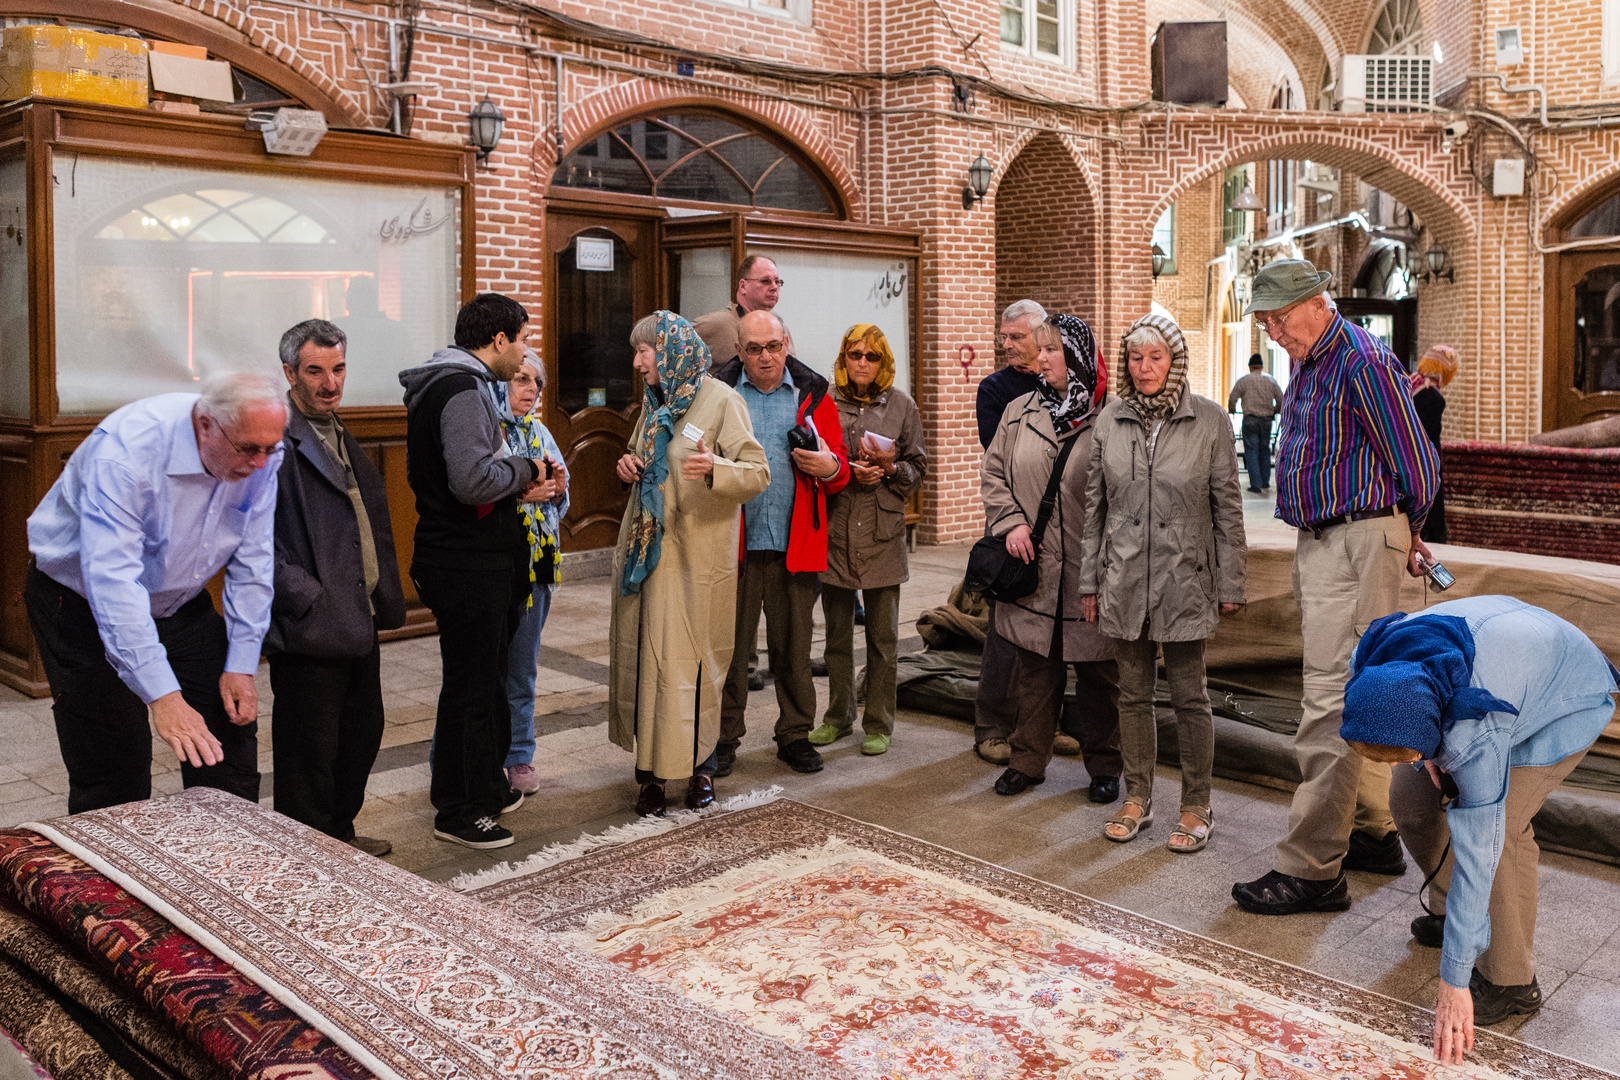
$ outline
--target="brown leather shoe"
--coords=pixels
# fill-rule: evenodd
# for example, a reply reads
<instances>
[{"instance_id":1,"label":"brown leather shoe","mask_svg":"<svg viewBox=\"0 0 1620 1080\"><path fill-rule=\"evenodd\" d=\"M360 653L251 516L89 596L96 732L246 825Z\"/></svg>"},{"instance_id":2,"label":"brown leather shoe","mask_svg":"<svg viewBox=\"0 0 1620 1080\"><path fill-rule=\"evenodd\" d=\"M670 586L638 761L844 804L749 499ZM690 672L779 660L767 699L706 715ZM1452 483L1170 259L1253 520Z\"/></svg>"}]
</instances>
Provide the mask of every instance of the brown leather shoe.
<instances>
[{"instance_id":1,"label":"brown leather shoe","mask_svg":"<svg viewBox=\"0 0 1620 1080\"><path fill-rule=\"evenodd\" d=\"M698 810L712 805L715 796L712 777L702 774L694 774L690 779L685 798L685 804L688 809Z\"/></svg>"},{"instance_id":2,"label":"brown leather shoe","mask_svg":"<svg viewBox=\"0 0 1620 1080\"><path fill-rule=\"evenodd\" d=\"M642 785L635 807L637 814L642 817L651 816L663 817L666 813L665 788L663 783L648 783Z\"/></svg>"}]
</instances>

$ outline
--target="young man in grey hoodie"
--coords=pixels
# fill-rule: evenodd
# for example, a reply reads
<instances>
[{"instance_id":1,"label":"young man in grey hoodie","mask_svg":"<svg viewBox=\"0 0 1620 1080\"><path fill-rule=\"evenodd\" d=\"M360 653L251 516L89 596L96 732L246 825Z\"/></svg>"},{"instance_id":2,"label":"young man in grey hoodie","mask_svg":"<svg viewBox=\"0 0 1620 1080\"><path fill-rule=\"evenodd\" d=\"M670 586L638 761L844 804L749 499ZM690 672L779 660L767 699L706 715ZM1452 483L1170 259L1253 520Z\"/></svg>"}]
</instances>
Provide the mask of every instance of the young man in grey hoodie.
<instances>
[{"instance_id":1,"label":"young man in grey hoodie","mask_svg":"<svg viewBox=\"0 0 1620 1080\"><path fill-rule=\"evenodd\" d=\"M440 350L425 364L399 373L408 413L407 478L415 496L418 519L410 576L438 623L442 665L430 793L436 812L435 837L481 850L512 845L514 835L498 823L498 816L521 805L523 796L509 787L503 767L509 746L510 724L505 688L510 643L528 594L528 544L516 502L546 499L548 482L536 460L508 455L494 396L495 383L509 381L523 362L528 325L527 311L512 298L488 292L475 297L457 315L454 347Z\"/></svg>"}]
</instances>

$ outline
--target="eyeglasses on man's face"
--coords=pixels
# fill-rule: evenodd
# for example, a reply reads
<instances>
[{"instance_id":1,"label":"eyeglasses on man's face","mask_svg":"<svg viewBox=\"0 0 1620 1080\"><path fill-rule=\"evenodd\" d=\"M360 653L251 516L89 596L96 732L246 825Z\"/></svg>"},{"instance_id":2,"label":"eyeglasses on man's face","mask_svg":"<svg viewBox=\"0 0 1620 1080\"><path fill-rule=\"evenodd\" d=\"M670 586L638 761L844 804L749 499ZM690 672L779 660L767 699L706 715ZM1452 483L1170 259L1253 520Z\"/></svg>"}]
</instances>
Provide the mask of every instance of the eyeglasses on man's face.
<instances>
[{"instance_id":1,"label":"eyeglasses on man's face","mask_svg":"<svg viewBox=\"0 0 1620 1080\"><path fill-rule=\"evenodd\" d=\"M1004 345L1010 343L1020 342L1026 339L1030 336L1030 330L1009 332L1003 331L997 334L998 341Z\"/></svg>"},{"instance_id":2,"label":"eyeglasses on man's face","mask_svg":"<svg viewBox=\"0 0 1620 1080\"><path fill-rule=\"evenodd\" d=\"M271 446L243 445L237 443L223 426L216 423L217 428L221 435L232 447L234 451L243 457L250 458L262 455L268 457L282 449L283 444L279 442Z\"/></svg>"},{"instance_id":3,"label":"eyeglasses on man's face","mask_svg":"<svg viewBox=\"0 0 1620 1080\"><path fill-rule=\"evenodd\" d=\"M783 352L787 344L781 340L774 340L762 344L758 343L751 343L743 347L743 354L751 358L757 358L766 353L775 354Z\"/></svg>"},{"instance_id":4,"label":"eyeglasses on man's face","mask_svg":"<svg viewBox=\"0 0 1620 1080\"><path fill-rule=\"evenodd\" d=\"M761 278L748 278L746 280L760 284L768 288L773 288L780 289L785 286L785 280L779 277L765 277Z\"/></svg>"},{"instance_id":5,"label":"eyeglasses on man's face","mask_svg":"<svg viewBox=\"0 0 1620 1080\"><path fill-rule=\"evenodd\" d=\"M1276 311L1255 314L1255 321L1263 330L1270 332L1281 329L1294 312L1305 302L1300 301Z\"/></svg>"}]
</instances>

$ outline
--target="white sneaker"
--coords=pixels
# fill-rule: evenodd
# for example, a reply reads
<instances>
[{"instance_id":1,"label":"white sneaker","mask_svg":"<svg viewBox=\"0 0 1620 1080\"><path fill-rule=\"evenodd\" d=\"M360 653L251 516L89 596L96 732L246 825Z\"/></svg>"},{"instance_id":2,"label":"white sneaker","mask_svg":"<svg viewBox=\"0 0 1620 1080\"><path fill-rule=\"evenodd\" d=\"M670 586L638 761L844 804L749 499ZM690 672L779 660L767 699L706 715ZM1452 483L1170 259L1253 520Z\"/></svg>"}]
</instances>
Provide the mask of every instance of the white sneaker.
<instances>
[{"instance_id":1,"label":"white sneaker","mask_svg":"<svg viewBox=\"0 0 1620 1080\"><path fill-rule=\"evenodd\" d=\"M540 788L540 779L531 764L525 763L510 767L505 770L509 785L514 789L525 794L535 794Z\"/></svg>"}]
</instances>

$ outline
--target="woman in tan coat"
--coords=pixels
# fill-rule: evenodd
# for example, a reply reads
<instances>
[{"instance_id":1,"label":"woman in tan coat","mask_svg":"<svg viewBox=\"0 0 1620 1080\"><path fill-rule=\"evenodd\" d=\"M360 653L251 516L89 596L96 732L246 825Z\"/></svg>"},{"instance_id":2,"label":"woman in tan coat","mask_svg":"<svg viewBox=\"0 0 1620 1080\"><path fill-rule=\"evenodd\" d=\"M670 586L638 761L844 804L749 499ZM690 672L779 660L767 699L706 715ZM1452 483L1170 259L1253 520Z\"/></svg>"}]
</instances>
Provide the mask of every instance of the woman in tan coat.
<instances>
[{"instance_id":1,"label":"woman in tan coat","mask_svg":"<svg viewBox=\"0 0 1620 1080\"><path fill-rule=\"evenodd\" d=\"M995 784L997 794L1016 795L1041 782L1051 757L1069 663L1076 673L1080 723L1077 735L1090 779L1090 800L1103 804L1117 798L1120 769L1116 679L1112 645L1082 618L1076 571L1085 521L1085 490L1093 421L1106 396L1106 381L1089 327L1073 316L1055 315L1034 330L1041 366L1041 388L1009 403L981 465L981 487L990 535L1004 539L1008 553L1027 562L1039 559L1039 583L1033 595L995 605L995 630L1014 650L1009 703L1015 717L1009 766ZM1043 496L1063 446L1073 440L1074 448L1069 453L1051 517L1038 547L1031 538Z\"/></svg>"},{"instance_id":2,"label":"woman in tan coat","mask_svg":"<svg viewBox=\"0 0 1620 1080\"><path fill-rule=\"evenodd\" d=\"M1166 845L1177 854L1203 850L1211 833L1210 780L1213 758L1213 725L1205 675L1204 646L1222 616L1243 605L1246 544L1231 422L1220 404L1187 391L1187 350L1179 327L1168 317L1149 315L1137 320L1122 340L1120 396L1098 417L1091 448L1083 558L1078 571L1087 619L1112 640L1118 658L1121 732L1127 797L1122 809L1104 827L1105 838L1126 843L1152 822L1152 790L1157 743L1154 697L1158 650L1162 649L1176 722L1182 769L1181 816Z\"/></svg>"},{"instance_id":3,"label":"woman in tan coat","mask_svg":"<svg viewBox=\"0 0 1620 1080\"><path fill-rule=\"evenodd\" d=\"M734 390L706 374L710 353L689 323L675 313L660 311L640 321L631 332L636 367L646 381L643 415L616 470L621 480L634 485L619 536L614 565L615 592L610 627L609 725L612 742L636 754L637 812L645 816L665 813L665 781L690 777L685 805L696 810L713 802L714 749L718 740L720 697L733 650L740 506L769 486L769 470L763 448L755 441L747 408Z\"/></svg>"},{"instance_id":4,"label":"woman in tan coat","mask_svg":"<svg viewBox=\"0 0 1620 1080\"><path fill-rule=\"evenodd\" d=\"M856 717L853 665L854 617L857 589L865 599L866 687L862 753L870 756L885 753L892 741L896 696L899 585L909 578L905 534L905 501L922 484L926 463L919 409L910 396L894 385L895 362L885 334L873 324L856 324L845 333L833 371L834 395L853 480L830 501L828 568L821 575L823 607L827 617L826 656L829 679L829 702L823 723L808 736L813 745L827 745L850 734Z\"/></svg>"}]
</instances>

